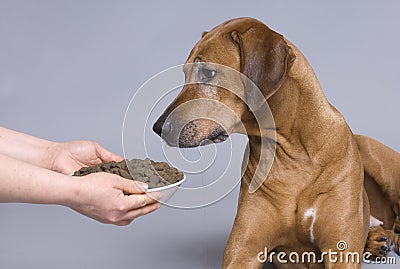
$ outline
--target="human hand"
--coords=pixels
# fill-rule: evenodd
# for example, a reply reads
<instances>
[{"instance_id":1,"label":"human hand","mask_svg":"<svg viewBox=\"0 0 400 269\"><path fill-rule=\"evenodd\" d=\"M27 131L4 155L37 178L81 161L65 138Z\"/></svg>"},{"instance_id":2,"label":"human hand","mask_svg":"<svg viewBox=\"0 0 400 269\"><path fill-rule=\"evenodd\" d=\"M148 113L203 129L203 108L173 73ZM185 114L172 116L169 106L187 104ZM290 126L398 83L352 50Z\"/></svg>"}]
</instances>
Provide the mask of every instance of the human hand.
<instances>
[{"instance_id":1,"label":"human hand","mask_svg":"<svg viewBox=\"0 0 400 269\"><path fill-rule=\"evenodd\" d=\"M76 171L85 166L93 166L99 164L103 162L118 161L122 161L123 158L105 149L97 143L90 141L80 140L61 143L56 143L52 145L49 150L49 160L50 165L49 169L65 174L69 175Z\"/></svg>"},{"instance_id":2,"label":"human hand","mask_svg":"<svg viewBox=\"0 0 400 269\"><path fill-rule=\"evenodd\" d=\"M159 208L160 204L154 199L161 199L160 193L152 193L152 197L143 192L147 189L147 184L126 179L113 174L105 173L94 173L82 177L72 178L77 181L78 186L76 194L67 205L74 210L93 219L103 223L112 224L122 226L130 224L135 218L149 213ZM124 192L131 194L126 196Z\"/></svg>"}]
</instances>

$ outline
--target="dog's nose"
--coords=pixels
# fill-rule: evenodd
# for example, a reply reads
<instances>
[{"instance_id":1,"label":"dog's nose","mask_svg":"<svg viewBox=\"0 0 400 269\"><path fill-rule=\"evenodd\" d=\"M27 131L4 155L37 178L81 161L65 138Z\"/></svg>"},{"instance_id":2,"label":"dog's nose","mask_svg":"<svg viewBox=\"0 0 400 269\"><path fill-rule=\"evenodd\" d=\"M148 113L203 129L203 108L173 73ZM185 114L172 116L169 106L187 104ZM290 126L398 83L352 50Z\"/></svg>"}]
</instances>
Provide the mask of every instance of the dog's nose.
<instances>
[{"instance_id":1,"label":"dog's nose","mask_svg":"<svg viewBox=\"0 0 400 269\"><path fill-rule=\"evenodd\" d=\"M153 131L161 137L162 129L164 122L164 121L157 120L154 124L153 127Z\"/></svg>"},{"instance_id":2,"label":"dog's nose","mask_svg":"<svg viewBox=\"0 0 400 269\"><path fill-rule=\"evenodd\" d=\"M153 131L161 137L162 136L164 137L170 134L171 130L171 124L169 121L165 122L164 120L157 120L153 126Z\"/></svg>"}]
</instances>

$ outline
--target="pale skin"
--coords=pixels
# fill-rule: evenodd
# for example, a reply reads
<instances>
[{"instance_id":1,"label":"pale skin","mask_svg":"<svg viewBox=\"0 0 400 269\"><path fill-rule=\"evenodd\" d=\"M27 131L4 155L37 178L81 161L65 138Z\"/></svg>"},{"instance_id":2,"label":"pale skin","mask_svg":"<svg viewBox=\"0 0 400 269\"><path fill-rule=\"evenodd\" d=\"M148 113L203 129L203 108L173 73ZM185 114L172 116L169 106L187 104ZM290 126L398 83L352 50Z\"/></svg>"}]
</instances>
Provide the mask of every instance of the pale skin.
<instances>
[{"instance_id":1,"label":"pale skin","mask_svg":"<svg viewBox=\"0 0 400 269\"><path fill-rule=\"evenodd\" d=\"M105 149L100 145L91 141L74 141L62 143L52 142L0 127L0 202L32 203L39 204L54 204L66 206L86 216L103 223L119 225L129 225L135 218L149 213L159 208L160 204L155 199L161 198L160 194L152 194L153 199L144 192L148 189L147 184L130 180L109 173L96 173L81 177L75 177L69 176L75 171L85 166L92 166L104 162L124 160L123 158Z\"/></svg>"}]
</instances>

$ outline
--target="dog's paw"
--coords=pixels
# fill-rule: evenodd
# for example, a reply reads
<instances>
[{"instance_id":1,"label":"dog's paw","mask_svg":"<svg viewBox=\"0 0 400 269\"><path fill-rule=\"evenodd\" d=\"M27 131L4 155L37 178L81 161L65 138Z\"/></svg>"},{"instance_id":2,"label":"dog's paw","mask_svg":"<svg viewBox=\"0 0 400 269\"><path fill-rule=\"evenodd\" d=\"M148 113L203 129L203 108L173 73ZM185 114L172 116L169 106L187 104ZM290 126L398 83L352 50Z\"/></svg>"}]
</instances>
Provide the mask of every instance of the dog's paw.
<instances>
[{"instance_id":1,"label":"dog's paw","mask_svg":"<svg viewBox=\"0 0 400 269\"><path fill-rule=\"evenodd\" d=\"M386 257L387 253L390 252L390 248L393 243L394 239L394 234L392 231L386 230L379 226L374 228L369 231L367 240L365 248L365 252L367 252L371 253L371 260L375 260L378 257Z\"/></svg>"},{"instance_id":2,"label":"dog's paw","mask_svg":"<svg viewBox=\"0 0 400 269\"><path fill-rule=\"evenodd\" d=\"M396 235L394 242L395 242L395 251L399 256L400 254L400 235Z\"/></svg>"}]
</instances>

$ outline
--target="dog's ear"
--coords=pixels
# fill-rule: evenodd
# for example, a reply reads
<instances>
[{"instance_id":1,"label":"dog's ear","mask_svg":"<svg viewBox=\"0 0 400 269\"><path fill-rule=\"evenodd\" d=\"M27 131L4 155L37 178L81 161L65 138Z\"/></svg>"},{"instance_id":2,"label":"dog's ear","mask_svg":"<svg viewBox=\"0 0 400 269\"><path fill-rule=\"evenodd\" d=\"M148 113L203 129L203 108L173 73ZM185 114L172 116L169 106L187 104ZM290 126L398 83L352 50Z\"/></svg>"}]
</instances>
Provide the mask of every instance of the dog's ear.
<instances>
[{"instance_id":1,"label":"dog's ear","mask_svg":"<svg viewBox=\"0 0 400 269\"><path fill-rule=\"evenodd\" d=\"M202 38L209 32L206 31L204 31L201 36Z\"/></svg>"},{"instance_id":2,"label":"dog's ear","mask_svg":"<svg viewBox=\"0 0 400 269\"><path fill-rule=\"evenodd\" d=\"M264 101L274 94L280 87L287 76L288 71L291 65L296 58L294 53L284 40L283 36L271 30L266 25L257 25L251 27L242 33L235 31L231 32L231 39L239 47L240 57L240 72L247 76L259 88L265 99L261 100L254 87L247 87L245 82L245 99L249 107L256 109L260 107Z\"/></svg>"}]
</instances>

